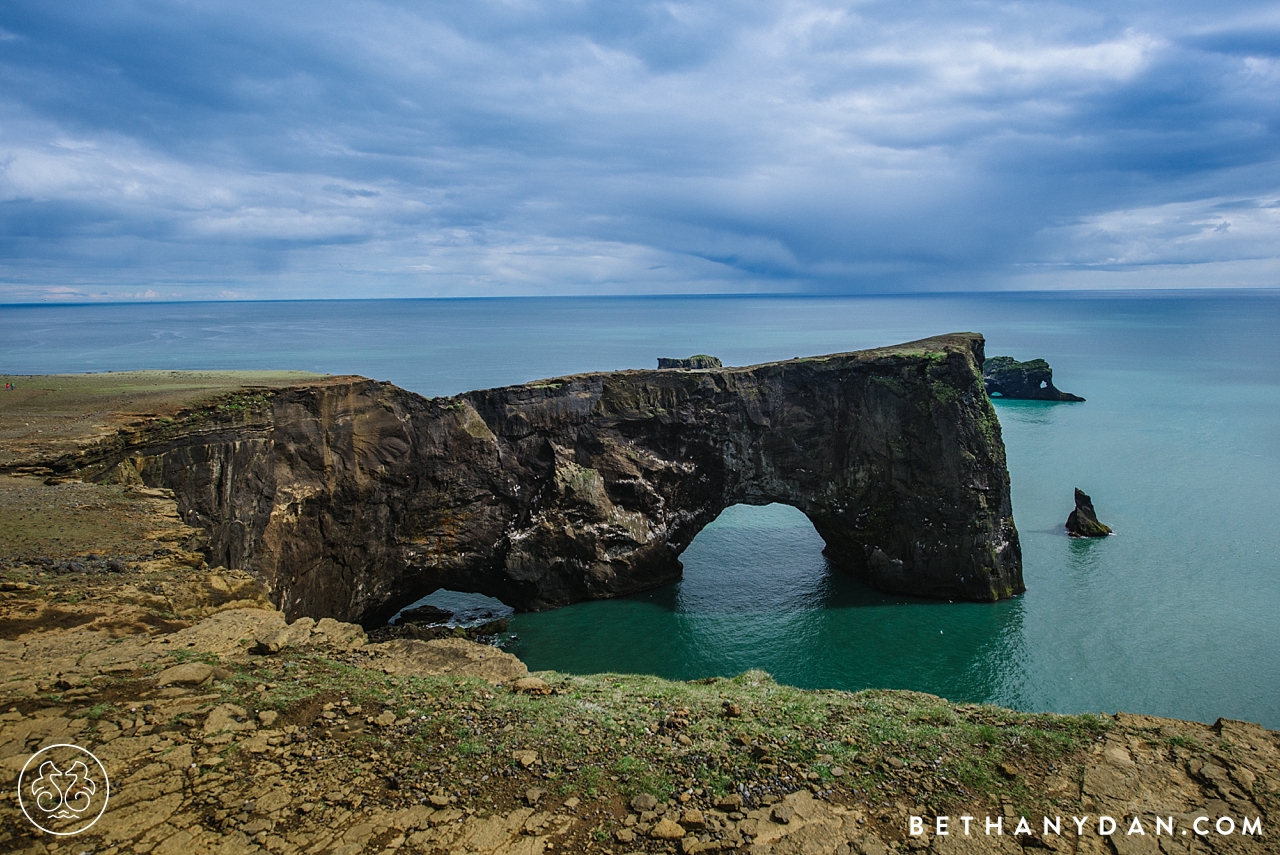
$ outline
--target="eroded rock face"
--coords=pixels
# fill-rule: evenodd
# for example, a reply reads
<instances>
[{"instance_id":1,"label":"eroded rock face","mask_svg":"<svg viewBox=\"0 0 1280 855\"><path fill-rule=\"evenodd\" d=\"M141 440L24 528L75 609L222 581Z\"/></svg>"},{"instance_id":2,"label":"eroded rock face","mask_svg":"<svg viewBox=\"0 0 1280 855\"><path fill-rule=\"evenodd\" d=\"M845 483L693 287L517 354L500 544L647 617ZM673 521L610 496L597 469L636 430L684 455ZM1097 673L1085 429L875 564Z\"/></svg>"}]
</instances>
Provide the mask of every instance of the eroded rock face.
<instances>
[{"instance_id":1,"label":"eroded rock face","mask_svg":"<svg viewBox=\"0 0 1280 855\"><path fill-rule=\"evenodd\" d=\"M1000 427L982 385L983 337L967 332L889 348L746 367L691 371L647 370L586 374L432 400L364 378L339 378L270 392L269 409L233 424L209 423L148 446L144 437L120 452L144 481L175 490L184 521L208 531L210 563L251 569L290 617L305 615L380 624L400 606L440 587L486 593L522 609L538 609L635 592L670 582L681 574L679 555L701 529L732 504L788 503L805 513L826 542L829 559L882 590L953 599L994 600L1024 591ZM119 461L95 464L105 472Z\"/></svg>"},{"instance_id":2,"label":"eroded rock face","mask_svg":"<svg viewBox=\"0 0 1280 855\"><path fill-rule=\"evenodd\" d=\"M1047 361L1040 359L1021 362L1006 356L996 356L985 360L982 370L985 387L989 394L1014 399L1083 402L1084 398L1057 389L1052 382L1052 370Z\"/></svg>"}]
</instances>

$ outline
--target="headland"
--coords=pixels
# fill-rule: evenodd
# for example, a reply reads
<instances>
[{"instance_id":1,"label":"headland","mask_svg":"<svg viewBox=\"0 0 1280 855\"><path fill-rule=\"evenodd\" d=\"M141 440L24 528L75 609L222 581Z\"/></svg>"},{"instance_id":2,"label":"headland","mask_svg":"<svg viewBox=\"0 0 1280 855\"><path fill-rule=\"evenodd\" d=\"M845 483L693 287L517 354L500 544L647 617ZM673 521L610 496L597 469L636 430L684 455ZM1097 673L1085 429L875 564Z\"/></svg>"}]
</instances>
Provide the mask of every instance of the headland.
<instances>
[{"instance_id":1,"label":"headland","mask_svg":"<svg viewBox=\"0 0 1280 855\"><path fill-rule=\"evenodd\" d=\"M1021 557L998 421L982 386L983 338L964 332L887 348L734 368L638 370L576 375L431 400L366 378L338 377L220 394L204 405L177 409L27 461L27 469L99 483L138 484L175 490L185 520L208 536L202 548L211 563L245 569L264 582L285 614L381 624L403 606L439 588L484 593L526 610L632 593L670 583L682 572L678 557L700 530L730 505L780 502L801 509L824 539L829 560L878 589L936 598L990 601L1022 593Z\"/></svg>"},{"instance_id":2,"label":"headland","mask_svg":"<svg viewBox=\"0 0 1280 855\"><path fill-rule=\"evenodd\" d=\"M116 445L201 412L210 435L226 423L253 423L259 399L291 387L299 378L169 375L170 390L143 400L95 393L96 377L125 389L135 379L121 374L84 377L67 404L68 378L17 378L20 391L46 391L0 407L9 472L0 478L0 672L0 761L14 776L35 749L69 741L95 752L112 772L112 801L98 824L73 840L76 851L336 853L749 852L761 853L1022 852L1028 844L1062 852L1272 852L1280 804L1280 734L1226 719L1210 725L1133 715L1035 715L906 692L803 691L776 684L761 672L681 684L637 675L528 675L515 657L462 641L368 643L359 625L281 613L266 577L210 563L210 532L186 514L174 490L119 477L85 481L45 464ZM1 804L0 848L47 853L52 839L33 831L11 797ZM1119 836L1098 835L1101 815L1119 822ZM1174 821L1175 833L1155 839L1157 817ZM1243 822L1257 819L1265 837L1241 834ZM961 816L976 816L973 837L960 834ZM1232 835L1213 830L1220 817L1232 817ZM1045 833L1045 818L1061 817L1061 833ZM941 816L952 817L948 835L935 833ZM921 817L925 834L911 835L911 817ZM983 822L1000 823L1000 834L983 833ZM1145 835L1126 834L1136 817ZM1014 834L1024 817L1033 834Z\"/></svg>"}]
</instances>

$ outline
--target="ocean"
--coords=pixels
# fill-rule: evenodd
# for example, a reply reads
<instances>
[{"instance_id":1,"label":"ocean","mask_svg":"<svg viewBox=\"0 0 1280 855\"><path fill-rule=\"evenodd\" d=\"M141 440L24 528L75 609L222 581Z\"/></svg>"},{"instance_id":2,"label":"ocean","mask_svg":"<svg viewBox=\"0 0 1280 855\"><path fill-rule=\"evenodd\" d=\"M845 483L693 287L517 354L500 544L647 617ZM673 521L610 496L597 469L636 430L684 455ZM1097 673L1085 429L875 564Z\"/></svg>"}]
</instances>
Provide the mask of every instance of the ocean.
<instances>
[{"instance_id":1,"label":"ocean","mask_svg":"<svg viewBox=\"0 0 1280 855\"><path fill-rule=\"evenodd\" d=\"M729 508L688 547L682 582L636 596L514 617L512 649L534 669L643 672L684 680L763 669L783 683L812 688L900 688L1032 711L1126 711L1207 721L1223 716L1280 727L1280 294L1274 292L1160 292L859 297L703 297L283 302L0 307L0 373L45 373L142 369L297 369L374 377L432 396L577 372L655 366L657 357L710 353L735 366L884 345L951 331L976 330L987 335L987 354L1049 360L1057 387L1086 397L1086 403L996 401L1008 453L1015 516L1024 550L1025 595L995 604L937 602L876 593L827 567L820 539L800 512L781 506ZM1087 492L1116 535L1093 542L1068 539L1063 528L1076 486Z\"/></svg>"}]
</instances>

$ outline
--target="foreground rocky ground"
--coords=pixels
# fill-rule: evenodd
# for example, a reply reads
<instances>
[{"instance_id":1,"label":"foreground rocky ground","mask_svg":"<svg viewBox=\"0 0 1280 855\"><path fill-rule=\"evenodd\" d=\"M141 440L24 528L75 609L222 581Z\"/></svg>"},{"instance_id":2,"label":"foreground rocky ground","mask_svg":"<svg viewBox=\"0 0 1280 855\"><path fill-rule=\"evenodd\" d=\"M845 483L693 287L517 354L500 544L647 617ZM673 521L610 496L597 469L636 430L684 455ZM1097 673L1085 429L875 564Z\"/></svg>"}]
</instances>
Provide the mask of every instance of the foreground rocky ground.
<instances>
[{"instance_id":1,"label":"foreground rocky ground","mask_svg":"<svg viewBox=\"0 0 1280 855\"><path fill-rule=\"evenodd\" d=\"M255 579L202 562L199 532L184 525L167 493L134 486L47 482L43 476L11 474L0 479L0 852L186 853L629 853L633 852L882 853L892 850L950 853L1042 851L1092 853L1280 852L1280 734L1238 721L1209 725L1136 716L1030 715L903 692L807 692L777 685L763 673L684 684L640 676L536 674L503 652L457 639L370 643L358 627L329 620L285 623ZM92 829L60 839L33 829L17 805L16 778L33 751L70 742L95 752L112 778L109 806ZM948 835L910 834L913 815L931 833L936 816L950 817ZM1099 816L1114 818L1116 834L1098 835ZM1174 832L1156 835L1156 817L1173 818ZM1062 817L1061 833L1044 833L1045 818ZM1213 830L1219 817L1232 817L1234 834ZM1262 834L1240 834L1245 820L1257 820ZM1014 834L1023 816L1032 834ZM965 837L960 817L975 816ZM1003 833L985 834L988 819Z\"/></svg>"}]
</instances>

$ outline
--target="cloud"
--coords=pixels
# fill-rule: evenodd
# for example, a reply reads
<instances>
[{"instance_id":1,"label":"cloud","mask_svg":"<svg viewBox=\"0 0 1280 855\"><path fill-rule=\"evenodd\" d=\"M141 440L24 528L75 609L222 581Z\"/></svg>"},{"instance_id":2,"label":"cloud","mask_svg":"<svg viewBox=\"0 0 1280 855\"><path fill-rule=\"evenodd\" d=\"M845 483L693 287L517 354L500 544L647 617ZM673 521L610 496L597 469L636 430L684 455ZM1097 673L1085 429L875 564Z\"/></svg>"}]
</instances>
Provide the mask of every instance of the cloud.
<instances>
[{"instance_id":1,"label":"cloud","mask_svg":"<svg viewBox=\"0 0 1280 855\"><path fill-rule=\"evenodd\" d=\"M0 299L30 299L32 294L143 295L351 296L748 291L841 291L1078 286L1104 270L1135 283L1156 264L1186 267L1242 263L1264 272L1279 246L1277 138L1280 21L1268 4L1112 3L650 2L487 0L418 4L368 1L361 3L7 3L0 20Z\"/></svg>"},{"instance_id":2,"label":"cloud","mask_svg":"<svg viewBox=\"0 0 1280 855\"><path fill-rule=\"evenodd\" d=\"M1271 258L1275 251L1275 238L1280 226L1280 198L1263 202L1250 198L1221 198L1176 203L1103 213L1084 218L1080 222L1041 232L1045 242L1044 256L1047 261L1114 268L1135 265L1219 262Z\"/></svg>"}]
</instances>

